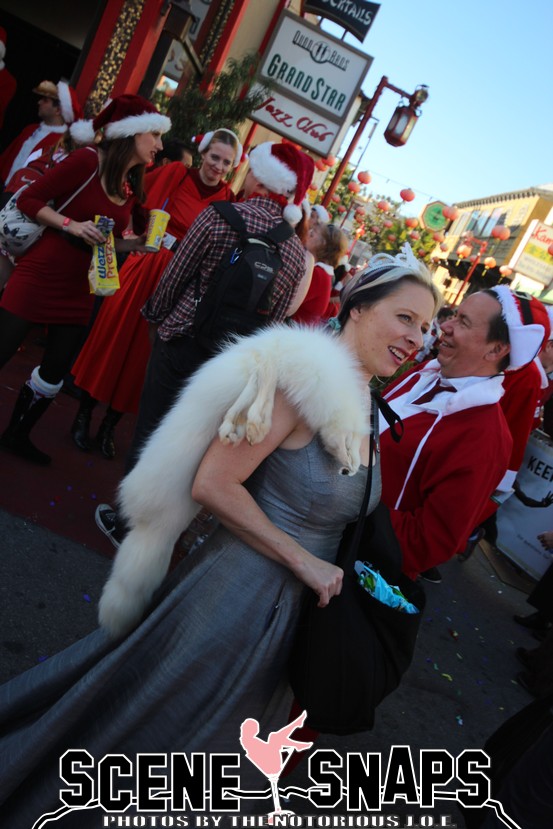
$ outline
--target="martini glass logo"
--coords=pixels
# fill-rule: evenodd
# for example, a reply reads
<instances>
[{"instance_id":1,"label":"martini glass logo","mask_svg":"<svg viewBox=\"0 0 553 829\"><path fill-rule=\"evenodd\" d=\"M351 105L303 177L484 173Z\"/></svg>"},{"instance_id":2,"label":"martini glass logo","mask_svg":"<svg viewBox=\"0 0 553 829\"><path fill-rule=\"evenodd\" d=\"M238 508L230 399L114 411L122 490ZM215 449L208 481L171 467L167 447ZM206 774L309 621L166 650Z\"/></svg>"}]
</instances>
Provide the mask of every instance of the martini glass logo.
<instances>
[{"instance_id":1,"label":"martini glass logo","mask_svg":"<svg viewBox=\"0 0 553 829\"><path fill-rule=\"evenodd\" d=\"M294 814L289 810L283 810L280 803L278 782L285 766L294 751L303 751L312 747L312 742L305 742L293 739L291 735L295 730L303 725L308 714L305 710L294 720L279 730L270 733L266 741L259 737L259 722L251 717L243 721L240 731L240 742L248 759L266 776L270 784L273 800L274 810L267 816L270 824L276 815Z\"/></svg>"}]
</instances>

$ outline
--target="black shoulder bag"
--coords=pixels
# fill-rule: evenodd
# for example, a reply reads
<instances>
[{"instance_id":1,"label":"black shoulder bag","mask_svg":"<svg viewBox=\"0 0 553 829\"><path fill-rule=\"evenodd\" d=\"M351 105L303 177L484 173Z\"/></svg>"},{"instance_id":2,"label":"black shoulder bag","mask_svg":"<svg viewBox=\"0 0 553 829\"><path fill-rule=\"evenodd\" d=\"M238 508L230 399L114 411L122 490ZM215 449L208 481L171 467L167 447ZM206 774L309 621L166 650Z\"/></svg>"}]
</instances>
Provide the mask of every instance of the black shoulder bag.
<instances>
[{"instance_id":1,"label":"black shoulder bag","mask_svg":"<svg viewBox=\"0 0 553 829\"><path fill-rule=\"evenodd\" d=\"M297 701L307 713L307 725L320 732L342 735L370 730L374 726L375 709L382 700L396 688L412 660L425 600L423 589L401 573L402 553L386 506L381 502L370 515L365 515L370 497L377 428L378 408L389 423L393 440L399 440L403 431L403 423L389 406L376 392L372 391L372 424L366 488L358 520L345 528L335 563L344 570L343 591L324 608L317 608L318 597L311 591L306 597L301 613L289 663L289 680ZM391 584L398 586L406 598L420 610L418 614L408 614L384 604L365 591L358 583L354 568L356 559L366 560Z\"/></svg>"}]
</instances>

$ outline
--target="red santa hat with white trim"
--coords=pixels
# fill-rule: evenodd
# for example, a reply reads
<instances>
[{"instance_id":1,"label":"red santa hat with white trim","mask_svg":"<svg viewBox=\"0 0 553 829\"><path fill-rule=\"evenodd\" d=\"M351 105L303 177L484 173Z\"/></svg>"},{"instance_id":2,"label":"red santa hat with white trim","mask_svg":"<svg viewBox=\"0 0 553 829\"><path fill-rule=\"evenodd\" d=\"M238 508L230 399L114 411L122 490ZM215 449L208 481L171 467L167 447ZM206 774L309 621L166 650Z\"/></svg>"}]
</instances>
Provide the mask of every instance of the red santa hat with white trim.
<instances>
[{"instance_id":1,"label":"red santa hat with white trim","mask_svg":"<svg viewBox=\"0 0 553 829\"><path fill-rule=\"evenodd\" d=\"M61 114L66 124L70 125L77 120L82 118L84 114L76 93L74 89L65 81L60 81L57 85L58 98L60 103Z\"/></svg>"},{"instance_id":2,"label":"red santa hat with white trim","mask_svg":"<svg viewBox=\"0 0 553 829\"><path fill-rule=\"evenodd\" d=\"M271 192L287 197L291 202L284 207L283 218L293 226L299 223L303 215L301 206L314 173L314 163L313 159L290 143L278 143L265 142L255 147L249 154L250 167L255 178Z\"/></svg>"},{"instance_id":3,"label":"red santa hat with white trim","mask_svg":"<svg viewBox=\"0 0 553 829\"><path fill-rule=\"evenodd\" d=\"M551 336L551 327L549 315L545 305L535 297L522 292L514 292L505 285L498 285L491 289L501 305L502 310L501 314L508 328L510 345L509 364L509 370L516 370L531 362Z\"/></svg>"},{"instance_id":4,"label":"red santa hat with white trim","mask_svg":"<svg viewBox=\"0 0 553 829\"><path fill-rule=\"evenodd\" d=\"M171 127L171 122L169 118L159 112L153 103L140 96L129 94L123 94L115 98L92 120L83 120L77 121L71 126L70 131L74 139L81 143L93 143L97 134L109 140L128 137L143 133L158 131L165 134Z\"/></svg>"}]
</instances>

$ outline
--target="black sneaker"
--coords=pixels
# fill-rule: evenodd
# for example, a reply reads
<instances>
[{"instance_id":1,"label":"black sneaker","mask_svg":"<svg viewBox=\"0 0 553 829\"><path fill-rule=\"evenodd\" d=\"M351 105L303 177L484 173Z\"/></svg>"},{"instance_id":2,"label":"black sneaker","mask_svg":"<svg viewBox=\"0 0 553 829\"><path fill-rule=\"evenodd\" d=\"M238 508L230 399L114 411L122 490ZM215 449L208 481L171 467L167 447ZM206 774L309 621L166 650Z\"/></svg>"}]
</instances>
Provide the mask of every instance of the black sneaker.
<instances>
[{"instance_id":1,"label":"black sneaker","mask_svg":"<svg viewBox=\"0 0 553 829\"><path fill-rule=\"evenodd\" d=\"M95 520L98 527L109 539L116 548L119 548L123 540L125 533L121 528L119 524L117 512L109 505L105 504L100 504L97 508L95 514Z\"/></svg>"},{"instance_id":2,"label":"black sneaker","mask_svg":"<svg viewBox=\"0 0 553 829\"><path fill-rule=\"evenodd\" d=\"M479 527L477 531L475 531L469 538L465 550L457 556L458 561L463 562L467 560L473 553L480 541L484 538L485 534L485 530L483 527Z\"/></svg>"},{"instance_id":3,"label":"black sneaker","mask_svg":"<svg viewBox=\"0 0 553 829\"><path fill-rule=\"evenodd\" d=\"M551 623L540 614L538 610L535 612L526 616L516 615L513 616L514 621L520 625L534 631L538 631L543 632L547 631L552 627Z\"/></svg>"},{"instance_id":4,"label":"black sneaker","mask_svg":"<svg viewBox=\"0 0 553 829\"><path fill-rule=\"evenodd\" d=\"M438 584L442 582L442 577L440 572L437 567L432 567L425 571L420 573L420 577L425 580L429 582Z\"/></svg>"}]
</instances>

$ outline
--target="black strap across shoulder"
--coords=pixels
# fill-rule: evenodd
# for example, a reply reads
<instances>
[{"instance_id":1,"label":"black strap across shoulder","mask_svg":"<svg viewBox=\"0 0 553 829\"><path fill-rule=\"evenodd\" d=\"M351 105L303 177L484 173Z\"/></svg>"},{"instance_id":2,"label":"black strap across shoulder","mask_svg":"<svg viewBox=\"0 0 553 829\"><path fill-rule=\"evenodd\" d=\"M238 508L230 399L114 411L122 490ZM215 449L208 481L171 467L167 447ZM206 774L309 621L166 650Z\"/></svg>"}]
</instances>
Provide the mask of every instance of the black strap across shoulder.
<instances>
[{"instance_id":1,"label":"black strap across shoulder","mask_svg":"<svg viewBox=\"0 0 553 829\"><path fill-rule=\"evenodd\" d=\"M227 201L217 201L210 204L233 229L237 231L242 239L246 238L250 235L260 238L267 239L277 245L289 239L293 234L293 229L289 223L285 221L280 222L277 226L261 234L250 233L243 218L232 203Z\"/></svg>"}]
</instances>

